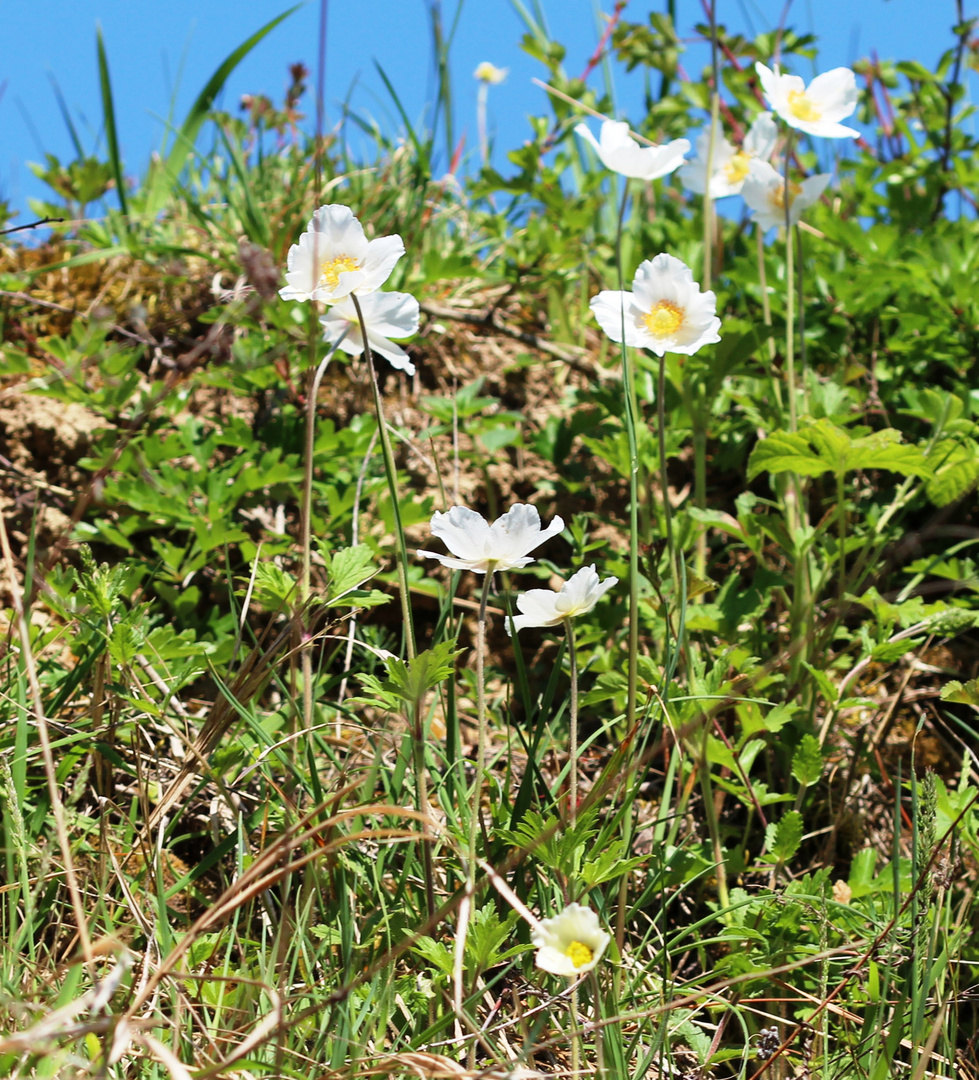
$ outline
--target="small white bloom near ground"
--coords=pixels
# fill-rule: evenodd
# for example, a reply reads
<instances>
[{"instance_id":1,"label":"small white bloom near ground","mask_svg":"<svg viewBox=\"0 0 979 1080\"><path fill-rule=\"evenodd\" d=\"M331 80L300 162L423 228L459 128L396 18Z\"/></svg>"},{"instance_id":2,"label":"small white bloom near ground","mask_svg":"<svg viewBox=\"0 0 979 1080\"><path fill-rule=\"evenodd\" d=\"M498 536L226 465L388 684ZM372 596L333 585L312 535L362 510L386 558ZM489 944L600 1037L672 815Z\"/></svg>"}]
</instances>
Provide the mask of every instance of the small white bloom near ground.
<instances>
[{"instance_id":1,"label":"small white bloom near ground","mask_svg":"<svg viewBox=\"0 0 979 1080\"><path fill-rule=\"evenodd\" d=\"M558 916L543 920L538 928L532 933L532 941L538 950L534 961L537 967L556 975L576 977L594 968L601 958L611 938L600 926L596 913L588 907L573 903L565 907Z\"/></svg>"},{"instance_id":2,"label":"small white bloom near ground","mask_svg":"<svg viewBox=\"0 0 979 1080\"><path fill-rule=\"evenodd\" d=\"M614 575L601 582L593 564L581 569L565 582L559 591L540 589L529 590L517 596L516 605L521 614L513 618L513 625L517 631L525 627L546 627L560 625L566 620L590 612L601 597L619 581ZM506 624L507 632L511 632L509 619Z\"/></svg>"}]
</instances>

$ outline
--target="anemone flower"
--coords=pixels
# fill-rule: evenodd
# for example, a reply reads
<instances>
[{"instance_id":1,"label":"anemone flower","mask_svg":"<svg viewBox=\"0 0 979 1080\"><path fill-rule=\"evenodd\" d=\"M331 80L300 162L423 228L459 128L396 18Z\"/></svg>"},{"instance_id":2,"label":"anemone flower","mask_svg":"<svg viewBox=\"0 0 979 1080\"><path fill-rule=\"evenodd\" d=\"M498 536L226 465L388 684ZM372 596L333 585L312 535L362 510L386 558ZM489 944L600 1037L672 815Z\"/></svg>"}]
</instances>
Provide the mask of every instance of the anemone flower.
<instances>
[{"instance_id":1,"label":"anemone flower","mask_svg":"<svg viewBox=\"0 0 979 1080\"><path fill-rule=\"evenodd\" d=\"M592 299L590 308L604 331L615 342L622 341L624 310L625 345L649 349L661 357L667 352L693 355L704 345L719 341L720 319L715 316L716 300L713 291L701 292L688 267L680 260L662 252L652 260L642 262L634 275L632 292L604 291Z\"/></svg>"},{"instance_id":2,"label":"anemone flower","mask_svg":"<svg viewBox=\"0 0 979 1080\"><path fill-rule=\"evenodd\" d=\"M786 225L785 194L785 179L768 162L752 161L741 193L746 203L753 212L752 218L763 230ZM817 202L831 180L831 174L818 174L800 182L789 182L789 224L797 224L803 211Z\"/></svg>"},{"instance_id":3,"label":"anemone flower","mask_svg":"<svg viewBox=\"0 0 979 1080\"><path fill-rule=\"evenodd\" d=\"M334 304L355 291L361 296L377 290L389 277L397 261L406 250L399 235L380 237L368 242L360 223L347 205L331 204L317 209L298 243L291 246L287 257L286 286L279 290L280 298L299 301L316 300L328 304Z\"/></svg>"},{"instance_id":4,"label":"anemone flower","mask_svg":"<svg viewBox=\"0 0 979 1080\"><path fill-rule=\"evenodd\" d=\"M774 150L777 136L777 125L769 112L763 112L756 117L740 149L733 146L716 128L709 191L712 200L739 194L753 159L768 160ZM707 187L707 161L709 154L710 129L699 135L696 142L696 157L680 168L678 175L685 186L697 194L705 194Z\"/></svg>"},{"instance_id":5,"label":"anemone flower","mask_svg":"<svg viewBox=\"0 0 979 1080\"><path fill-rule=\"evenodd\" d=\"M589 142L606 168L628 177L648 181L662 177L672 172L683 162L684 156L691 148L688 139L678 139L662 145L641 146L631 134L627 123L605 120L602 124L598 141L584 122L575 127L575 132Z\"/></svg>"},{"instance_id":6,"label":"anemone flower","mask_svg":"<svg viewBox=\"0 0 979 1080\"><path fill-rule=\"evenodd\" d=\"M418 555L439 560L446 567L486 574L524 567L533 561L529 554L546 540L563 530L565 522L557 515L543 531L539 514L534 505L516 504L491 525L477 512L461 506L453 506L447 513L435 512L431 520L431 532L444 542L452 554L446 555L419 549Z\"/></svg>"},{"instance_id":7,"label":"anemone flower","mask_svg":"<svg viewBox=\"0 0 979 1080\"><path fill-rule=\"evenodd\" d=\"M555 917L543 920L532 934L532 941L538 950L535 959L536 967L557 975L576 977L594 968L602 956L610 940L610 936L600 927L596 913L587 906L571 903Z\"/></svg>"},{"instance_id":8,"label":"anemone flower","mask_svg":"<svg viewBox=\"0 0 979 1080\"><path fill-rule=\"evenodd\" d=\"M811 135L832 138L859 137L859 132L838 122L854 113L857 102L856 80L852 70L842 67L836 68L817 76L807 87L801 77L781 73L776 63L773 71L759 61L755 66L768 105L790 126Z\"/></svg>"},{"instance_id":9,"label":"anemone flower","mask_svg":"<svg viewBox=\"0 0 979 1080\"><path fill-rule=\"evenodd\" d=\"M558 592L546 589L532 589L517 596L516 605L521 614L513 618L513 626L518 631L525 627L547 627L561 625L565 620L590 612L601 597L619 581L614 575L601 582L593 564L581 569L565 582ZM512 632L508 620L507 633Z\"/></svg>"},{"instance_id":10,"label":"anemone flower","mask_svg":"<svg viewBox=\"0 0 979 1080\"><path fill-rule=\"evenodd\" d=\"M367 337L372 353L382 355L395 367L411 375L415 374L415 366L404 351L389 338L409 338L417 332L419 323L419 304L412 295L396 292L372 292L358 297L367 331ZM325 329L324 339L349 355L358 356L365 350L359 318L352 298L348 295L330 308L319 320Z\"/></svg>"},{"instance_id":11,"label":"anemone flower","mask_svg":"<svg viewBox=\"0 0 979 1080\"><path fill-rule=\"evenodd\" d=\"M502 83L506 78L509 72L508 68L500 68L488 61L483 61L477 67L474 72L474 78L483 83L497 85Z\"/></svg>"}]
</instances>

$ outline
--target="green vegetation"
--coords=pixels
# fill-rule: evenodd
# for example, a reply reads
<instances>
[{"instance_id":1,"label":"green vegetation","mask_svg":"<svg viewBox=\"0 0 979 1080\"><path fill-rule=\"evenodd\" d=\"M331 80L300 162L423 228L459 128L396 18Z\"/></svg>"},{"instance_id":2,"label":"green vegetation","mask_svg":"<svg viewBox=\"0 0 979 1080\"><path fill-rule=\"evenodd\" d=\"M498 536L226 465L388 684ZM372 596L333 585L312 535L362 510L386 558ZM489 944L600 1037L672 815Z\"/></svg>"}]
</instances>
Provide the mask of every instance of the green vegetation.
<instances>
[{"instance_id":1,"label":"green vegetation","mask_svg":"<svg viewBox=\"0 0 979 1080\"><path fill-rule=\"evenodd\" d=\"M832 187L793 230L757 243L747 213L715 214L673 174L644 184L606 171L572 128L612 102L563 71L561 46L527 13L525 44L555 94L506 168L455 182L437 162L453 146L447 40L437 31L440 130L373 131L375 160L351 161L338 141L302 134L303 70L280 106L254 97L240 116L213 111L220 86L275 21L230 54L144 177L118 159L109 58L98 41L108 161L84 153L39 167L52 192L37 214L68 218L43 244L0 247L0 850L0 1076L133 1078L553 1075L867 1078L976 1075L977 795L979 351L979 157L962 80L976 56L971 23L956 26L934 71L917 63L861 62L857 118L876 132L872 142L793 137L793 175L836 170ZM279 299L289 252L318 205L348 205L371 237L401 235L406 251L385 285L421 302L411 377L380 358L327 353L316 305ZM696 134L713 107L734 142L762 108L754 61L809 72L817 43L787 30L746 41L709 26L723 85L680 77L681 46L668 15L629 25L618 10L608 49L649 87L648 115L631 126L656 143ZM638 265L666 251L716 293L720 340L688 355L620 349L599 330L588 304L600 291L627 289ZM414 555L439 546L429 522L456 503L495 519L519 502L566 523L525 568L479 577ZM505 633L519 592L554 588L590 564L619 583L572 623ZM578 985L535 964L534 930L574 902L592 909L601 930L566 912L549 949L569 958L602 954Z\"/></svg>"}]
</instances>

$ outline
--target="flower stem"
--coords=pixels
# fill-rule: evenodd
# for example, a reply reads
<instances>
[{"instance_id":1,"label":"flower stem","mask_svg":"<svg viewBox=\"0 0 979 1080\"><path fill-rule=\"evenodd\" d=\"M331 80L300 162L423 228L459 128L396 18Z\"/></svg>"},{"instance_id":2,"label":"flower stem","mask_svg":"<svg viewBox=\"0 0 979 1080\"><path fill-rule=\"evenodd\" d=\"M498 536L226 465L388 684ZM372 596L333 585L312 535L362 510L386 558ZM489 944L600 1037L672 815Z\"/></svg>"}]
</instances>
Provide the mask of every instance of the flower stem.
<instances>
[{"instance_id":1,"label":"flower stem","mask_svg":"<svg viewBox=\"0 0 979 1080\"><path fill-rule=\"evenodd\" d=\"M707 752L710 723L709 719L705 717L700 754L697 766L699 775L707 827L711 840L716 874L718 899L721 921L727 924L729 920L728 910L730 906L730 901L726 875L726 866L710 775L710 766Z\"/></svg>"},{"instance_id":2,"label":"flower stem","mask_svg":"<svg viewBox=\"0 0 979 1080\"><path fill-rule=\"evenodd\" d=\"M621 343L622 387L625 406L625 422L629 453L629 621L627 692L625 719L626 732L632 734L637 704L639 634L638 589L639 561L638 556L639 528L638 509L639 471L636 405L633 371L628 347L625 343L625 312L623 304L621 312ZM618 217L615 244L615 255L618 288L621 296L623 292L623 279L621 259L621 246L624 217L628 196L628 180L625 180L622 200ZM620 883L616 922L616 942L620 949L624 939L627 890L627 875L623 875ZM631 838L632 816L625 815L623 839L627 851ZM625 781L626 787L630 786L633 773L630 768Z\"/></svg>"},{"instance_id":3,"label":"flower stem","mask_svg":"<svg viewBox=\"0 0 979 1080\"><path fill-rule=\"evenodd\" d=\"M477 754L475 766L475 776L471 798L471 810L468 852L468 879L472 882L475 876L477 853L477 843L481 796L485 772L485 761L487 746L485 686L484 679L486 623L486 611L492 579L492 571L486 571L480 598L476 647L477 713Z\"/></svg>"},{"instance_id":4,"label":"flower stem","mask_svg":"<svg viewBox=\"0 0 979 1080\"><path fill-rule=\"evenodd\" d=\"M625 721L627 729L631 728L636 712L638 677L638 640L639 636L638 595L639 562L638 557L639 532L638 509L639 471L636 404L634 378L628 347L625 343L625 312L623 306L622 315L621 352L623 395L625 402L625 422L629 453L630 520L629 525L629 641L626 712ZM624 290L621 260L621 245L624 217L628 195L628 180L625 180L622 201L618 217L615 246L616 268L620 296Z\"/></svg>"},{"instance_id":5,"label":"flower stem","mask_svg":"<svg viewBox=\"0 0 979 1080\"><path fill-rule=\"evenodd\" d=\"M575 636L571 618L566 618L564 622L568 646L571 684L570 747L569 757L570 785L569 825L572 830L576 827L578 800L578 676Z\"/></svg>"},{"instance_id":6,"label":"flower stem","mask_svg":"<svg viewBox=\"0 0 979 1080\"><path fill-rule=\"evenodd\" d=\"M356 309L370 377L385 469L398 545L398 568L399 588L404 625L407 656L409 660L415 658L416 650L408 583L408 555L400 510L396 466L384 415L381 395L362 311L356 293L351 293L351 298Z\"/></svg>"},{"instance_id":7,"label":"flower stem","mask_svg":"<svg viewBox=\"0 0 979 1080\"><path fill-rule=\"evenodd\" d=\"M785 150L784 197L786 239L786 375L790 430L793 434L797 431L796 392L794 361L794 320L795 306L793 233L791 221L791 196L789 176L792 138L790 133L787 138Z\"/></svg>"},{"instance_id":8,"label":"flower stem","mask_svg":"<svg viewBox=\"0 0 979 1080\"><path fill-rule=\"evenodd\" d=\"M811 590L808 569L808 558L802 547L801 525L803 521L802 486L798 474L791 472L786 475L786 503L788 531L794 547L794 564L792 605L790 613L790 678L795 681L805 657L806 627L810 606ZM795 280L794 267L794 238L791 217L790 167L792 144L791 130L786 139L783 194L784 198L786 242L786 376L790 432L795 433L798 429L794 357Z\"/></svg>"},{"instance_id":9,"label":"flower stem","mask_svg":"<svg viewBox=\"0 0 979 1080\"><path fill-rule=\"evenodd\" d=\"M416 784L416 795L419 812L422 816L426 835L422 841L422 852L425 883L427 913L429 920L433 919L436 911L434 866L433 864L430 829L430 811L428 797L422 705L423 701L420 699L413 702L411 717L413 760Z\"/></svg>"},{"instance_id":10,"label":"flower stem","mask_svg":"<svg viewBox=\"0 0 979 1080\"><path fill-rule=\"evenodd\" d=\"M842 617L844 597L846 590L846 557L845 552L846 528L845 485L843 472L838 472L836 477L837 483L837 513L839 557L838 604L837 618Z\"/></svg>"},{"instance_id":11,"label":"flower stem","mask_svg":"<svg viewBox=\"0 0 979 1080\"><path fill-rule=\"evenodd\" d=\"M308 628L311 570L311 528L316 412L316 404L319 387L327 366L346 335L345 330L338 340L334 343L318 366L312 369L307 389L304 474L300 511L301 527L301 563L298 590L303 639L301 653L301 662L303 686L303 721L307 730L313 727L312 643Z\"/></svg>"},{"instance_id":12,"label":"flower stem","mask_svg":"<svg viewBox=\"0 0 979 1080\"><path fill-rule=\"evenodd\" d=\"M702 396L691 395L691 412L693 427L694 471L694 504L700 510L706 510L706 455L708 408L706 394ZM695 567L698 577L703 578L706 574L707 548L707 533L705 524L700 523L696 544Z\"/></svg>"},{"instance_id":13,"label":"flower stem","mask_svg":"<svg viewBox=\"0 0 979 1080\"><path fill-rule=\"evenodd\" d=\"M708 7L711 47L713 84L711 98L710 121L703 202L704 232L704 257L703 274L704 290L710 290L712 281L712 262L714 231L713 201L710 190L714 161L717 130L719 123L719 71L715 6L715 0L711 0Z\"/></svg>"},{"instance_id":14,"label":"flower stem","mask_svg":"<svg viewBox=\"0 0 979 1080\"><path fill-rule=\"evenodd\" d=\"M771 308L768 294L763 233L762 225L755 223L755 231L758 262L759 284L761 295L763 322L765 326L770 328L772 324ZM774 338L770 336L768 342L769 359L774 362L776 355L776 347ZM781 405L780 389L776 381L775 386L779 407Z\"/></svg>"},{"instance_id":15,"label":"flower stem","mask_svg":"<svg viewBox=\"0 0 979 1080\"><path fill-rule=\"evenodd\" d=\"M683 643L686 599L686 579L683 559L678 557L675 545L672 524L672 509L670 504L665 433L666 418L665 413L665 399L666 387L665 354L658 358L657 405L658 448L660 461L660 480L662 491L662 504L670 568L677 605L677 615L676 648L672 655L669 647L670 621L668 612L664 623L667 643L667 655L662 693L664 702L668 700L669 683L679 657L679 653Z\"/></svg>"}]
</instances>

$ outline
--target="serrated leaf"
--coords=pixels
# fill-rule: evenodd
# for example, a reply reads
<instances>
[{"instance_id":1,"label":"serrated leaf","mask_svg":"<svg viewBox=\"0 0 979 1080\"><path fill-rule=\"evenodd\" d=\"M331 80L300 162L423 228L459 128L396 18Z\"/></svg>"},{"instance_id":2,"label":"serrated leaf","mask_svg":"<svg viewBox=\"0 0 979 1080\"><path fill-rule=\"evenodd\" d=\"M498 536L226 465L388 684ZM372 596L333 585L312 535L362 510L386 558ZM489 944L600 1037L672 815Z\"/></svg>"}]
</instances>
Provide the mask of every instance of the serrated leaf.
<instances>
[{"instance_id":1,"label":"serrated leaf","mask_svg":"<svg viewBox=\"0 0 979 1080\"><path fill-rule=\"evenodd\" d=\"M345 594L361 586L378 572L371 550L366 544L359 544L348 548L344 548L331 554L324 553L329 573L329 587L326 601L327 605L333 605Z\"/></svg>"},{"instance_id":2,"label":"serrated leaf","mask_svg":"<svg viewBox=\"0 0 979 1080\"><path fill-rule=\"evenodd\" d=\"M915 650L922 642L923 638L905 639L886 641L874 646L871 652L871 660L886 664L895 662L907 653Z\"/></svg>"},{"instance_id":3,"label":"serrated leaf","mask_svg":"<svg viewBox=\"0 0 979 1080\"><path fill-rule=\"evenodd\" d=\"M979 708L979 680L975 679L963 683L957 680L951 680L942 687L940 694L941 700L955 703L964 704Z\"/></svg>"},{"instance_id":4,"label":"serrated leaf","mask_svg":"<svg viewBox=\"0 0 979 1080\"><path fill-rule=\"evenodd\" d=\"M812 449L805 437L800 434L778 430L773 432L755 446L751 454L748 465L748 479L752 480L764 471L775 474L786 472L793 472L799 475L810 476L817 476L828 470L827 466Z\"/></svg>"},{"instance_id":5,"label":"serrated leaf","mask_svg":"<svg viewBox=\"0 0 979 1080\"><path fill-rule=\"evenodd\" d=\"M622 858L623 842L615 841L593 858L585 860L580 872L583 882L590 888L602 883L618 878L630 872L643 863L644 857L626 859Z\"/></svg>"},{"instance_id":6,"label":"serrated leaf","mask_svg":"<svg viewBox=\"0 0 979 1080\"><path fill-rule=\"evenodd\" d=\"M951 445L948 440L941 443L936 447L932 457L942 461L925 485L925 491L929 499L937 506L942 507L954 502L968 493L979 483L979 446L972 440Z\"/></svg>"},{"instance_id":7,"label":"serrated leaf","mask_svg":"<svg viewBox=\"0 0 979 1080\"><path fill-rule=\"evenodd\" d=\"M795 432L775 431L755 446L749 461L748 474L750 480L764 470L771 473L794 472L799 475L814 476L829 472L839 476L858 469L884 469L904 475L928 477L932 471L920 449L902 442L901 433L892 428L864 435L856 435L824 418Z\"/></svg>"},{"instance_id":8,"label":"serrated leaf","mask_svg":"<svg viewBox=\"0 0 979 1080\"><path fill-rule=\"evenodd\" d=\"M454 661L463 651L455 648L456 642L452 639L438 643L433 648L419 654L412 660L407 662L397 659L387 660L389 678L383 684L384 689L397 695L407 704L412 705L454 673Z\"/></svg>"},{"instance_id":9,"label":"serrated leaf","mask_svg":"<svg viewBox=\"0 0 979 1080\"><path fill-rule=\"evenodd\" d=\"M769 823L766 832L766 844L772 856L783 862L792 858L798 850L803 836L803 818L801 813L795 810L790 810L776 823Z\"/></svg>"},{"instance_id":10,"label":"serrated leaf","mask_svg":"<svg viewBox=\"0 0 979 1080\"><path fill-rule=\"evenodd\" d=\"M808 734L803 737L792 758L792 774L802 787L808 787L817 781L823 773L823 760L822 749L816 736Z\"/></svg>"}]
</instances>

